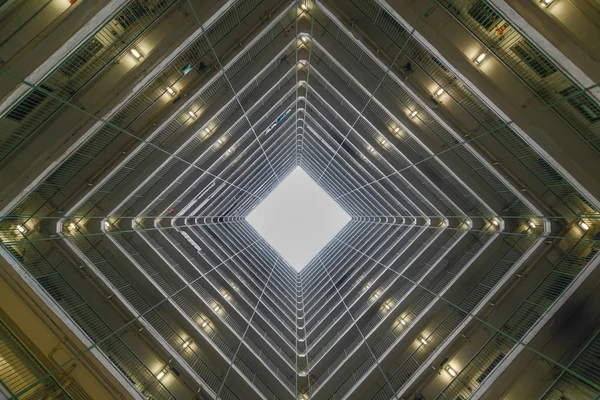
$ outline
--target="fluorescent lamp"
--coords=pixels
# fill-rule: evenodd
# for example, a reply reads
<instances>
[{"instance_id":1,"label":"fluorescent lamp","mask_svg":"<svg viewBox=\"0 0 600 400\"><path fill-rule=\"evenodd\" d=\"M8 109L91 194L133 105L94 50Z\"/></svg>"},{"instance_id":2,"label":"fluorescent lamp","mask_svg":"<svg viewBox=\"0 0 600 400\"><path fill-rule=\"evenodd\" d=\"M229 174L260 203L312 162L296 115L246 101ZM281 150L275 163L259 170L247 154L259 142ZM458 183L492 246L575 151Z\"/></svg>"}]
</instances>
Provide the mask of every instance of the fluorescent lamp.
<instances>
[{"instance_id":1,"label":"fluorescent lamp","mask_svg":"<svg viewBox=\"0 0 600 400\"><path fill-rule=\"evenodd\" d=\"M404 326L406 326L406 321L404 319L400 319L400 323Z\"/></svg>"},{"instance_id":2,"label":"fluorescent lamp","mask_svg":"<svg viewBox=\"0 0 600 400\"><path fill-rule=\"evenodd\" d=\"M142 54L136 49L135 48L131 48L130 51L133 56L138 60L140 60L142 58Z\"/></svg>"},{"instance_id":3,"label":"fluorescent lamp","mask_svg":"<svg viewBox=\"0 0 600 400\"><path fill-rule=\"evenodd\" d=\"M188 115L193 118L194 116L195 118L195 113L191 111L188 111Z\"/></svg>"},{"instance_id":4,"label":"fluorescent lamp","mask_svg":"<svg viewBox=\"0 0 600 400\"><path fill-rule=\"evenodd\" d=\"M529 222L528 220L528 225L532 228L536 228L537 226L535 222L530 220Z\"/></svg>"},{"instance_id":5,"label":"fluorescent lamp","mask_svg":"<svg viewBox=\"0 0 600 400\"><path fill-rule=\"evenodd\" d=\"M443 88L439 88L434 94L435 97L438 98L444 93L444 89Z\"/></svg>"},{"instance_id":6,"label":"fluorescent lamp","mask_svg":"<svg viewBox=\"0 0 600 400\"><path fill-rule=\"evenodd\" d=\"M482 61L486 58L487 54L484 52L478 55L474 61L475 65L480 65Z\"/></svg>"},{"instance_id":7,"label":"fluorescent lamp","mask_svg":"<svg viewBox=\"0 0 600 400\"><path fill-rule=\"evenodd\" d=\"M219 139L218 142L218 144L223 144L223 140L221 139Z\"/></svg>"},{"instance_id":8,"label":"fluorescent lamp","mask_svg":"<svg viewBox=\"0 0 600 400\"><path fill-rule=\"evenodd\" d=\"M411 111L410 118L414 118L417 114L417 111L416 110L412 112Z\"/></svg>"},{"instance_id":9,"label":"fluorescent lamp","mask_svg":"<svg viewBox=\"0 0 600 400\"><path fill-rule=\"evenodd\" d=\"M176 92L175 90L170 87L166 87L168 88L166 89L168 93L172 96L175 96Z\"/></svg>"},{"instance_id":10,"label":"fluorescent lamp","mask_svg":"<svg viewBox=\"0 0 600 400\"><path fill-rule=\"evenodd\" d=\"M70 223L68 227L70 231L71 230L72 231L76 230L76 224L72 222L73 223Z\"/></svg>"},{"instance_id":11,"label":"fluorescent lamp","mask_svg":"<svg viewBox=\"0 0 600 400\"><path fill-rule=\"evenodd\" d=\"M579 225L582 230L586 231L590 229L589 225L587 224L583 221L579 221Z\"/></svg>"},{"instance_id":12,"label":"fluorescent lamp","mask_svg":"<svg viewBox=\"0 0 600 400\"><path fill-rule=\"evenodd\" d=\"M552 4L554 0L540 0L541 4L545 6L546 7L547 7Z\"/></svg>"},{"instance_id":13,"label":"fluorescent lamp","mask_svg":"<svg viewBox=\"0 0 600 400\"><path fill-rule=\"evenodd\" d=\"M307 11L308 9L308 8L304 3L302 4L301 5L302 10Z\"/></svg>"},{"instance_id":14,"label":"fluorescent lamp","mask_svg":"<svg viewBox=\"0 0 600 400\"><path fill-rule=\"evenodd\" d=\"M381 145L385 145L386 144L386 140L384 138L381 142Z\"/></svg>"},{"instance_id":15,"label":"fluorescent lamp","mask_svg":"<svg viewBox=\"0 0 600 400\"><path fill-rule=\"evenodd\" d=\"M302 40L303 42L307 42L308 40L309 39L305 36L302 36Z\"/></svg>"},{"instance_id":16,"label":"fluorescent lamp","mask_svg":"<svg viewBox=\"0 0 600 400\"><path fill-rule=\"evenodd\" d=\"M104 222L105 229L110 229L111 226L109 222L107 221Z\"/></svg>"},{"instance_id":17,"label":"fluorescent lamp","mask_svg":"<svg viewBox=\"0 0 600 400\"><path fill-rule=\"evenodd\" d=\"M187 348L191 343L190 340L188 340L184 342L183 347L183 348Z\"/></svg>"},{"instance_id":18,"label":"fluorescent lamp","mask_svg":"<svg viewBox=\"0 0 600 400\"><path fill-rule=\"evenodd\" d=\"M427 343L426 339L422 336L419 336L419 341L424 345L428 344Z\"/></svg>"},{"instance_id":19,"label":"fluorescent lamp","mask_svg":"<svg viewBox=\"0 0 600 400\"><path fill-rule=\"evenodd\" d=\"M498 225L499 227L499 221L495 218L492 219L492 224L497 227Z\"/></svg>"},{"instance_id":20,"label":"fluorescent lamp","mask_svg":"<svg viewBox=\"0 0 600 400\"><path fill-rule=\"evenodd\" d=\"M207 321L203 321L201 325L201 328L205 328L208 324L208 323Z\"/></svg>"},{"instance_id":21,"label":"fluorescent lamp","mask_svg":"<svg viewBox=\"0 0 600 400\"><path fill-rule=\"evenodd\" d=\"M158 373L157 378L159 380L161 380L166 374L165 370L162 370Z\"/></svg>"},{"instance_id":22,"label":"fluorescent lamp","mask_svg":"<svg viewBox=\"0 0 600 400\"><path fill-rule=\"evenodd\" d=\"M384 303L383 305L386 310L390 310L391 308L391 307L388 302Z\"/></svg>"},{"instance_id":23,"label":"fluorescent lamp","mask_svg":"<svg viewBox=\"0 0 600 400\"><path fill-rule=\"evenodd\" d=\"M394 129L394 133L398 133L400 129L401 128L397 127Z\"/></svg>"},{"instance_id":24,"label":"fluorescent lamp","mask_svg":"<svg viewBox=\"0 0 600 400\"><path fill-rule=\"evenodd\" d=\"M28 230L25 226L21 225L17 225L17 230L23 234L24 234L28 232Z\"/></svg>"},{"instance_id":25,"label":"fluorescent lamp","mask_svg":"<svg viewBox=\"0 0 600 400\"><path fill-rule=\"evenodd\" d=\"M209 128L205 128L205 131L208 135L211 131Z\"/></svg>"},{"instance_id":26,"label":"fluorescent lamp","mask_svg":"<svg viewBox=\"0 0 600 400\"><path fill-rule=\"evenodd\" d=\"M456 377L457 374L455 370L448 365L448 366L445 367L445 369L448 373L450 375L453 377Z\"/></svg>"},{"instance_id":27,"label":"fluorescent lamp","mask_svg":"<svg viewBox=\"0 0 600 400\"><path fill-rule=\"evenodd\" d=\"M221 308L217 305L215 305L214 310L216 312L218 312Z\"/></svg>"}]
</instances>

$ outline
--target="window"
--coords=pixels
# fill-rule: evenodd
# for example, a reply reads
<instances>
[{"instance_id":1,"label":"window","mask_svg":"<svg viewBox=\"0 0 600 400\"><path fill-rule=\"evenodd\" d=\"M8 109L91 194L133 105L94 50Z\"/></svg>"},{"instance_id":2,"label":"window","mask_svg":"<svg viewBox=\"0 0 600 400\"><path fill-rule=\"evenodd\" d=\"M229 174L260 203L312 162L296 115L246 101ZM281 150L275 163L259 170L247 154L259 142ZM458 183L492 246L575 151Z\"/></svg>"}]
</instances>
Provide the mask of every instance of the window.
<instances>
[{"instance_id":1,"label":"window","mask_svg":"<svg viewBox=\"0 0 600 400\"><path fill-rule=\"evenodd\" d=\"M492 8L483 1L480 0L475 2L471 8L469 9L468 14L474 18L481 26L488 30L493 27L500 17Z\"/></svg>"},{"instance_id":2,"label":"window","mask_svg":"<svg viewBox=\"0 0 600 400\"><path fill-rule=\"evenodd\" d=\"M530 67L539 75L542 77L546 77L557 71L547 58L542 54L524 41L521 41L515 45L510 49L525 63Z\"/></svg>"},{"instance_id":3,"label":"window","mask_svg":"<svg viewBox=\"0 0 600 400\"><path fill-rule=\"evenodd\" d=\"M583 93L576 95L566 100L572 106L583 116L590 122L596 122L600 120L600 108L591 100ZM563 97L568 97L566 96L572 95L578 92L578 89L573 86L559 92Z\"/></svg>"},{"instance_id":4,"label":"window","mask_svg":"<svg viewBox=\"0 0 600 400\"><path fill-rule=\"evenodd\" d=\"M25 118L37 107L47 98L47 94L39 90L35 89L31 94L30 94L23 100L12 110L7 114L7 118L9 118L15 121L20 122ZM53 90L44 85L40 85L41 88L47 91L51 92Z\"/></svg>"}]
</instances>

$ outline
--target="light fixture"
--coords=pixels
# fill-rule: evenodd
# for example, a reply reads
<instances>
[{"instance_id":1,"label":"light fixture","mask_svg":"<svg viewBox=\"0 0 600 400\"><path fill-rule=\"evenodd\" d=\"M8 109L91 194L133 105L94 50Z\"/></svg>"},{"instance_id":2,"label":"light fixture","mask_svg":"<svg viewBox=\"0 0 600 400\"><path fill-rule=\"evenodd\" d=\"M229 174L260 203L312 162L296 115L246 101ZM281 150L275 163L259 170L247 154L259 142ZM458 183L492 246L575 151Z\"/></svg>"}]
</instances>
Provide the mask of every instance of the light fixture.
<instances>
[{"instance_id":1,"label":"light fixture","mask_svg":"<svg viewBox=\"0 0 600 400\"><path fill-rule=\"evenodd\" d=\"M384 307L386 311L388 311L392 308L391 307L389 303L389 302L390 301L386 302L383 304L383 308Z\"/></svg>"},{"instance_id":2,"label":"light fixture","mask_svg":"<svg viewBox=\"0 0 600 400\"><path fill-rule=\"evenodd\" d=\"M307 42L308 40L309 39L305 36L302 36L302 40L303 42Z\"/></svg>"},{"instance_id":3,"label":"light fixture","mask_svg":"<svg viewBox=\"0 0 600 400\"><path fill-rule=\"evenodd\" d=\"M183 344L183 348L187 348L191 343L191 341L189 340L185 341Z\"/></svg>"},{"instance_id":4,"label":"light fixture","mask_svg":"<svg viewBox=\"0 0 600 400\"><path fill-rule=\"evenodd\" d=\"M435 97L438 98L444 93L444 89L443 88L439 88L434 94Z\"/></svg>"},{"instance_id":5,"label":"light fixture","mask_svg":"<svg viewBox=\"0 0 600 400\"><path fill-rule=\"evenodd\" d=\"M17 230L23 234L24 234L28 232L28 230L25 226L21 225L17 225Z\"/></svg>"},{"instance_id":6,"label":"light fixture","mask_svg":"<svg viewBox=\"0 0 600 400\"><path fill-rule=\"evenodd\" d=\"M587 224L583 221L579 221L579 223L578 223L581 229L583 229L585 231L589 230L590 228L588 224Z\"/></svg>"},{"instance_id":7,"label":"light fixture","mask_svg":"<svg viewBox=\"0 0 600 400\"><path fill-rule=\"evenodd\" d=\"M192 111L188 111L188 115L193 118L195 117L195 113Z\"/></svg>"},{"instance_id":8,"label":"light fixture","mask_svg":"<svg viewBox=\"0 0 600 400\"><path fill-rule=\"evenodd\" d=\"M205 132L208 134L210 134L211 130L209 128L205 128Z\"/></svg>"},{"instance_id":9,"label":"light fixture","mask_svg":"<svg viewBox=\"0 0 600 400\"><path fill-rule=\"evenodd\" d=\"M220 306L216 305L215 304L214 311L217 312L221 310Z\"/></svg>"},{"instance_id":10,"label":"light fixture","mask_svg":"<svg viewBox=\"0 0 600 400\"><path fill-rule=\"evenodd\" d=\"M302 10L306 11L308 10L308 6L307 8L306 4L302 3L304 4L301 4L301 6Z\"/></svg>"},{"instance_id":11,"label":"light fixture","mask_svg":"<svg viewBox=\"0 0 600 400\"><path fill-rule=\"evenodd\" d=\"M406 322L402 317L400 320L400 323L404 326L406 326L407 323Z\"/></svg>"},{"instance_id":12,"label":"light fixture","mask_svg":"<svg viewBox=\"0 0 600 400\"><path fill-rule=\"evenodd\" d=\"M381 145L385 145L386 144L386 140L384 138L381 142Z\"/></svg>"},{"instance_id":13,"label":"light fixture","mask_svg":"<svg viewBox=\"0 0 600 400\"><path fill-rule=\"evenodd\" d=\"M487 54L484 52L482 52L475 58L474 63L476 65L480 65L482 61L486 58Z\"/></svg>"},{"instance_id":14,"label":"light fixture","mask_svg":"<svg viewBox=\"0 0 600 400\"><path fill-rule=\"evenodd\" d=\"M156 377L157 377L158 380L160 380L165 376L167 371L166 372L166 368L162 370L161 370Z\"/></svg>"},{"instance_id":15,"label":"light fixture","mask_svg":"<svg viewBox=\"0 0 600 400\"><path fill-rule=\"evenodd\" d=\"M416 109L415 111L412 111L410 115L410 118L414 118L417 114L417 113Z\"/></svg>"},{"instance_id":16,"label":"light fixture","mask_svg":"<svg viewBox=\"0 0 600 400\"><path fill-rule=\"evenodd\" d=\"M219 139L218 142L218 144L223 144L223 140L221 139Z\"/></svg>"},{"instance_id":17,"label":"light fixture","mask_svg":"<svg viewBox=\"0 0 600 400\"><path fill-rule=\"evenodd\" d=\"M203 320L204 321L200 324L201 328L205 328L208 324L208 322Z\"/></svg>"},{"instance_id":18,"label":"light fixture","mask_svg":"<svg viewBox=\"0 0 600 400\"><path fill-rule=\"evenodd\" d=\"M175 90L170 87L166 87L168 88L166 89L168 93L172 96L175 96L176 92Z\"/></svg>"},{"instance_id":19,"label":"light fixture","mask_svg":"<svg viewBox=\"0 0 600 400\"><path fill-rule=\"evenodd\" d=\"M455 370L448 365L445 368L445 369L448 373L450 375L453 377L456 377L457 374Z\"/></svg>"},{"instance_id":20,"label":"light fixture","mask_svg":"<svg viewBox=\"0 0 600 400\"><path fill-rule=\"evenodd\" d=\"M111 225L110 226L110 222L106 221L104 223L105 229L110 229Z\"/></svg>"},{"instance_id":21,"label":"light fixture","mask_svg":"<svg viewBox=\"0 0 600 400\"><path fill-rule=\"evenodd\" d=\"M427 343L427 340L422 336L419 336L419 341L424 345L428 344Z\"/></svg>"},{"instance_id":22,"label":"light fixture","mask_svg":"<svg viewBox=\"0 0 600 400\"><path fill-rule=\"evenodd\" d=\"M138 60L139 60L143 57L141 53L136 49L135 48L131 48L130 51L133 56Z\"/></svg>"},{"instance_id":23,"label":"light fixture","mask_svg":"<svg viewBox=\"0 0 600 400\"><path fill-rule=\"evenodd\" d=\"M528 225L532 228L536 228L537 226L535 222L531 220L529 222L528 220Z\"/></svg>"},{"instance_id":24,"label":"light fixture","mask_svg":"<svg viewBox=\"0 0 600 400\"><path fill-rule=\"evenodd\" d=\"M540 3L546 7L548 7L555 1L553 0L541 0Z\"/></svg>"},{"instance_id":25,"label":"light fixture","mask_svg":"<svg viewBox=\"0 0 600 400\"><path fill-rule=\"evenodd\" d=\"M76 230L76 224L72 222L72 223L69 224L68 227L69 230L72 231Z\"/></svg>"},{"instance_id":26,"label":"light fixture","mask_svg":"<svg viewBox=\"0 0 600 400\"><path fill-rule=\"evenodd\" d=\"M399 126L398 128L397 126L394 130L394 133L398 133L400 130Z\"/></svg>"},{"instance_id":27,"label":"light fixture","mask_svg":"<svg viewBox=\"0 0 600 400\"><path fill-rule=\"evenodd\" d=\"M499 225L499 221L495 218L493 218L492 221L491 221L494 226L498 227Z\"/></svg>"}]
</instances>

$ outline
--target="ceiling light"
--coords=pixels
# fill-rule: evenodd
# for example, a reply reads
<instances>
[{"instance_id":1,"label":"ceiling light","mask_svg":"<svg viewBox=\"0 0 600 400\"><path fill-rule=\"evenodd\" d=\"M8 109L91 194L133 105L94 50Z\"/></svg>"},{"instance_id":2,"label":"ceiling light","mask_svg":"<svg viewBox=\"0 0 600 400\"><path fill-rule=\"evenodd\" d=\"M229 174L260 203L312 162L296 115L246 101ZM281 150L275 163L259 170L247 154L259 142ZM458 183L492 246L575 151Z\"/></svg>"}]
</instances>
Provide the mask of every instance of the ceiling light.
<instances>
[{"instance_id":1,"label":"ceiling light","mask_svg":"<svg viewBox=\"0 0 600 400\"><path fill-rule=\"evenodd\" d=\"M109 221L105 221L104 224L105 229L110 229L111 226Z\"/></svg>"},{"instance_id":2,"label":"ceiling light","mask_svg":"<svg viewBox=\"0 0 600 400\"><path fill-rule=\"evenodd\" d=\"M553 3L555 1L553 0L541 0L540 3L546 7L547 7Z\"/></svg>"},{"instance_id":3,"label":"ceiling light","mask_svg":"<svg viewBox=\"0 0 600 400\"><path fill-rule=\"evenodd\" d=\"M201 328L205 328L208 324L208 322L206 321L204 321L200 324Z\"/></svg>"},{"instance_id":4,"label":"ceiling light","mask_svg":"<svg viewBox=\"0 0 600 400\"><path fill-rule=\"evenodd\" d=\"M191 111L188 111L188 115L193 118L194 116L195 118L195 113Z\"/></svg>"},{"instance_id":5,"label":"ceiling light","mask_svg":"<svg viewBox=\"0 0 600 400\"><path fill-rule=\"evenodd\" d=\"M448 373L450 375L453 377L456 377L457 374L455 370L448 365L448 366L445 367L445 369Z\"/></svg>"},{"instance_id":6,"label":"ceiling light","mask_svg":"<svg viewBox=\"0 0 600 400\"><path fill-rule=\"evenodd\" d=\"M530 220L529 222L528 220L528 225L532 228L536 228L537 226L535 222Z\"/></svg>"},{"instance_id":7,"label":"ceiling light","mask_svg":"<svg viewBox=\"0 0 600 400\"><path fill-rule=\"evenodd\" d=\"M400 319L400 323L404 326L406 326L407 323L406 322L404 319Z\"/></svg>"},{"instance_id":8,"label":"ceiling light","mask_svg":"<svg viewBox=\"0 0 600 400\"><path fill-rule=\"evenodd\" d=\"M424 345L428 344L427 343L427 340L422 336L419 336L419 341Z\"/></svg>"},{"instance_id":9,"label":"ceiling light","mask_svg":"<svg viewBox=\"0 0 600 400\"><path fill-rule=\"evenodd\" d=\"M175 96L176 92L175 90L170 87L166 87L168 88L166 89L168 93L172 96Z\"/></svg>"},{"instance_id":10,"label":"ceiling light","mask_svg":"<svg viewBox=\"0 0 600 400\"><path fill-rule=\"evenodd\" d=\"M189 340L185 341L183 344L183 348L187 348L191 343L191 341Z\"/></svg>"},{"instance_id":11,"label":"ceiling light","mask_svg":"<svg viewBox=\"0 0 600 400\"><path fill-rule=\"evenodd\" d=\"M211 130L209 128L205 128L205 132L208 134L210 134Z\"/></svg>"},{"instance_id":12,"label":"ceiling light","mask_svg":"<svg viewBox=\"0 0 600 400\"><path fill-rule=\"evenodd\" d=\"M491 222L492 222L493 225L497 227L498 225L499 227L499 223L498 219L494 218L493 218Z\"/></svg>"},{"instance_id":13,"label":"ceiling light","mask_svg":"<svg viewBox=\"0 0 600 400\"><path fill-rule=\"evenodd\" d=\"M480 65L482 61L486 58L487 54L484 52L478 55L474 61L475 65Z\"/></svg>"},{"instance_id":14,"label":"ceiling light","mask_svg":"<svg viewBox=\"0 0 600 400\"><path fill-rule=\"evenodd\" d=\"M72 224L71 222L68 226L68 229L72 231L76 230L76 224L72 222Z\"/></svg>"},{"instance_id":15,"label":"ceiling light","mask_svg":"<svg viewBox=\"0 0 600 400\"><path fill-rule=\"evenodd\" d=\"M410 115L410 118L414 118L417 114L417 113L416 109L415 111L412 111Z\"/></svg>"},{"instance_id":16,"label":"ceiling light","mask_svg":"<svg viewBox=\"0 0 600 400\"><path fill-rule=\"evenodd\" d=\"M398 128L397 126L394 130L394 133L398 133L400 130L399 126Z\"/></svg>"},{"instance_id":17,"label":"ceiling light","mask_svg":"<svg viewBox=\"0 0 600 400\"><path fill-rule=\"evenodd\" d=\"M221 310L220 306L216 305L215 304L214 311L217 312Z\"/></svg>"},{"instance_id":18,"label":"ceiling light","mask_svg":"<svg viewBox=\"0 0 600 400\"><path fill-rule=\"evenodd\" d=\"M160 380L166 375L166 369L164 369L160 371L157 376L157 379Z\"/></svg>"},{"instance_id":19,"label":"ceiling light","mask_svg":"<svg viewBox=\"0 0 600 400\"><path fill-rule=\"evenodd\" d=\"M381 142L381 145L385 145L386 144L386 140L384 138Z\"/></svg>"},{"instance_id":20,"label":"ceiling light","mask_svg":"<svg viewBox=\"0 0 600 400\"><path fill-rule=\"evenodd\" d=\"M223 140L221 139L219 139L218 142L218 144L223 144Z\"/></svg>"},{"instance_id":21,"label":"ceiling light","mask_svg":"<svg viewBox=\"0 0 600 400\"><path fill-rule=\"evenodd\" d=\"M131 48L130 51L133 56L138 60L139 60L143 57L141 53L136 49L135 48Z\"/></svg>"},{"instance_id":22,"label":"ceiling light","mask_svg":"<svg viewBox=\"0 0 600 400\"><path fill-rule=\"evenodd\" d=\"M25 226L21 225L17 225L17 230L23 234L24 234L28 232L28 230Z\"/></svg>"},{"instance_id":23,"label":"ceiling light","mask_svg":"<svg viewBox=\"0 0 600 400\"><path fill-rule=\"evenodd\" d=\"M302 10L307 11L308 9L309 8L305 5L307 4L301 4L301 6Z\"/></svg>"},{"instance_id":24,"label":"ceiling light","mask_svg":"<svg viewBox=\"0 0 600 400\"><path fill-rule=\"evenodd\" d=\"M308 40L309 39L305 36L302 36L302 40L303 42L307 42Z\"/></svg>"},{"instance_id":25,"label":"ceiling light","mask_svg":"<svg viewBox=\"0 0 600 400\"><path fill-rule=\"evenodd\" d=\"M583 229L585 231L589 230L590 228L588 224L587 224L583 221L579 221L579 223L578 223L581 229Z\"/></svg>"},{"instance_id":26,"label":"ceiling light","mask_svg":"<svg viewBox=\"0 0 600 400\"><path fill-rule=\"evenodd\" d=\"M444 89L443 88L439 88L434 94L435 97L438 98L444 93Z\"/></svg>"}]
</instances>

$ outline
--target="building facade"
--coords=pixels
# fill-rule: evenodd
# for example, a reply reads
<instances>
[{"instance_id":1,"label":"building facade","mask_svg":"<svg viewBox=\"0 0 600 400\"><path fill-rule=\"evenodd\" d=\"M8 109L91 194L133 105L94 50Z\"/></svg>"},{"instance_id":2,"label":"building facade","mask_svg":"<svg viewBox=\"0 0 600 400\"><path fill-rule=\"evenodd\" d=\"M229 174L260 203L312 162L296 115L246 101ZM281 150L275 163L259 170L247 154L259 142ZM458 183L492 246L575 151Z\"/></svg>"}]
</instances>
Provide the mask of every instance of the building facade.
<instances>
[{"instance_id":1,"label":"building facade","mask_svg":"<svg viewBox=\"0 0 600 400\"><path fill-rule=\"evenodd\" d=\"M0 2L0 244L0 398L295 399L596 399L600 394L600 219L600 4L594 0L301 0L5 0ZM296 272L244 219L297 166L301 167L353 218L301 272Z\"/></svg>"}]
</instances>

